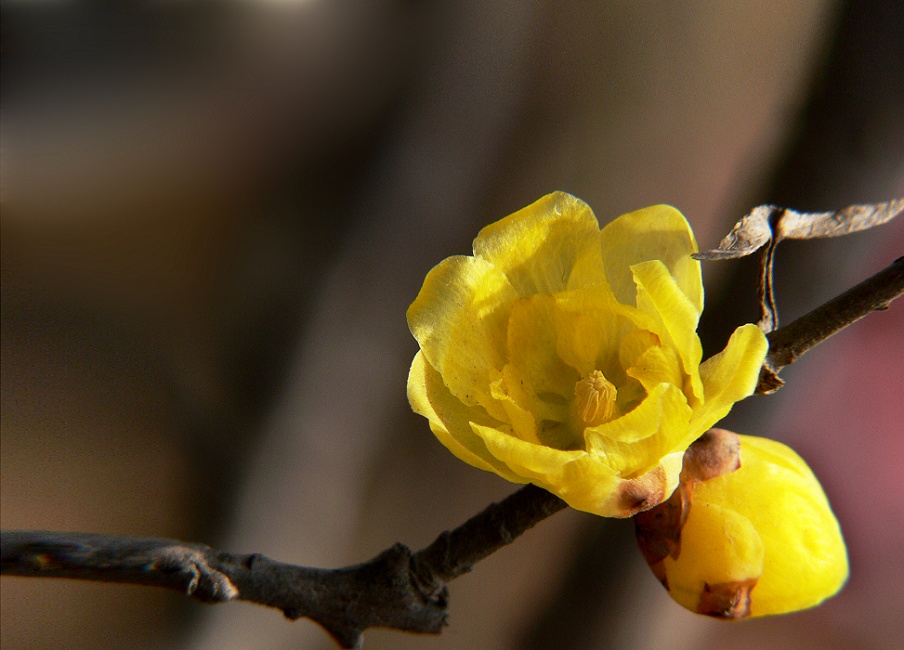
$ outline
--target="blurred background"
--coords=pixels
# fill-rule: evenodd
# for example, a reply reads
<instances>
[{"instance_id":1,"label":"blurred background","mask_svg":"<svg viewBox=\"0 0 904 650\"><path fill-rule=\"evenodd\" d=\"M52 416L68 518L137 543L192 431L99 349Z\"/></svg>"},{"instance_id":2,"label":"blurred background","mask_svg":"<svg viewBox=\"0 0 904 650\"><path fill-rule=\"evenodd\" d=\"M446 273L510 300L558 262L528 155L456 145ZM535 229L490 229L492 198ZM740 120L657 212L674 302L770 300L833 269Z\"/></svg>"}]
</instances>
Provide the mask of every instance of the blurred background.
<instances>
[{"instance_id":1,"label":"blurred background","mask_svg":"<svg viewBox=\"0 0 904 650\"><path fill-rule=\"evenodd\" d=\"M904 196L904 14L896 1L624 2L341 0L122 3L4 0L2 7L2 526L181 538L311 566L335 567L366 560L398 540L416 549L517 488L452 458L404 398L408 364L417 349L403 316L429 268L451 254L466 254L477 229L558 188L586 199L601 221L660 201L678 206L691 221L702 247L713 247L739 217L759 202L817 211ZM904 633L899 590L904 577L903 304L841 333L782 374L789 383L778 395L747 399L724 422L729 429L786 440L806 458L823 481L848 540L852 574L843 593L817 610L771 619L729 625L690 614L673 603L640 559L630 524L566 510L451 584L451 625L439 638L368 630L367 648L687 649L714 648L897 648ZM329 637L308 620L288 624L278 612L241 603L207 607L172 593L135 587L3 578L0 640L5 650L57 648L331 649ZM839 240L783 244L778 253L777 300L785 323L880 269L904 252L904 223ZM707 305L700 331L708 354L720 350L734 326L756 319L753 265L736 261L706 266Z\"/></svg>"}]
</instances>

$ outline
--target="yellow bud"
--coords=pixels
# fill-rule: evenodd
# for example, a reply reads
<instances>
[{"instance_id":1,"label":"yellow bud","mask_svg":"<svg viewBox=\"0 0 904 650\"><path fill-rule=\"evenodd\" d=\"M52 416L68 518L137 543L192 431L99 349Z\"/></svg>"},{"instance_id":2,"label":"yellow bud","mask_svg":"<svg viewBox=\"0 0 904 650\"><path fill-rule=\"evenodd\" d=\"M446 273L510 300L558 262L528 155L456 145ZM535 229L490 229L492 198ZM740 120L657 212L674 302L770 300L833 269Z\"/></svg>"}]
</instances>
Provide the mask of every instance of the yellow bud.
<instances>
[{"instance_id":1,"label":"yellow bud","mask_svg":"<svg viewBox=\"0 0 904 650\"><path fill-rule=\"evenodd\" d=\"M575 403L578 416L585 426L596 426L610 419L613 415L617 393L615 386L607 380L601 371L595 369L586 377L577 382L574 389L576 401Z\"/></svg>"},{"instance_id":2,"label":"yellow bud","mask_svg":"<svg viewBox=\"0 0 904 650\"><path fill-rule=\"evenodd\" d=\"M680 486L669 501L636 517L637 533L642 552L657 576L675 600L692 611L724 619L734 619L784 613L812 607L838 592L848 577L847 553L839 527L821 487L805 462L786 445L767 439L739 435L740 469L732 470L730 441L735 434L715 429L687 450ZM713 471L715 454L706 452L720 446L724 470ZM707 457L710 461L705 471L701 469Z\"/></svg>"}]
</instances>

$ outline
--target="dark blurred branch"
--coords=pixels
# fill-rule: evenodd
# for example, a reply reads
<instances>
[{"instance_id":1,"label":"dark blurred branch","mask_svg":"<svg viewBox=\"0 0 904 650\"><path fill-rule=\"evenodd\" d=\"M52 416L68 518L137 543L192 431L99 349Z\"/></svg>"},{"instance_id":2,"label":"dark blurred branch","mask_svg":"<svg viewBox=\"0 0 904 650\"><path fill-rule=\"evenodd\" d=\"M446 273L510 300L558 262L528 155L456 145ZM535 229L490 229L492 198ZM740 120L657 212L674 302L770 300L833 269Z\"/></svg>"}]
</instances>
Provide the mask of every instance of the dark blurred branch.
<instances>
[{"instance_id":1,"label":"dark blurred branch","mask_svg":"<svg viewBox=\"0 0 904 650\"><path fill-rule=\"evenodd\" d=\"M776 375L782 368L793 363L808 350L822 342L837 332L872 312L888 309L891 301L904 293L904 256L883 270L835 298L799 318L791 323L768 334L769 349L756 392L762 394L768 394L778 389L784 382Z\"/></svg>"},{"instance_id":2,"label":"dark blurred branch","mask_svg":"<svg viewBox=\"0 0 904 650\"><path fill-rule=\"evenodd\" d=\"M366 563L338 569L309 568L277 562L258 554L245 555L218 551L203 545L165 539L38 531L3 531L0 536L0 574L14 576L69 578L162 587L176 590L207 604L243 600L279 609L291 620L307 617L322 625L343 648L360 648L363 631L370 627L385 627L421 633L439 633L446 623L447 590L444 583L468 571L472 565L506 545L546 517L566 507L564 502L542 489L528 485L497 504L493 504L455 530L444 532L429 546L413 555L407 547L398 543Z\"/></svg>"}]
</instances>

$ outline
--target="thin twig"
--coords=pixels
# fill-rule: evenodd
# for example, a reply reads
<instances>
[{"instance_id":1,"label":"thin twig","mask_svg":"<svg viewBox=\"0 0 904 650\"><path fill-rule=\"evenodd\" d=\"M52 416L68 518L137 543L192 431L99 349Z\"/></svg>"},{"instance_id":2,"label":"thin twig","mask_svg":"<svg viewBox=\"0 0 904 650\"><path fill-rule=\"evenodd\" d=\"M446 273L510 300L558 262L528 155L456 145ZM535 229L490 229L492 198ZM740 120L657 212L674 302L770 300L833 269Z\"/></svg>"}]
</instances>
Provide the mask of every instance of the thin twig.
<instances>
[{"instance_id":1,"label":"thin twig","mask_svg":"<svg viewBox=\"0 0 904 650\"><path fill-rule=\"evenodd\" d=\"M176 590L207 604L243 600L279 609L291 620L307 617L322 625L344 649L360 647L364 630L370 627L384 627L423 633L439 633L446 623L447 591L444 583L468 571L473 564L505 546L541 520L566 507L564 502L540 488L526 486L499 503L493 504L455 530L444 532L429 546L413 555L406 546L397 544L365 563L338 569L309 568L277 562L259 554L244 555L218 551L204 545L157 538L138 538L95 534L36 531L3 531L0 535L0 574L12 576L70 578L161 587Z\"/></svg>"},{"instance_id":2,"label":"thin twig","mask_svg":"<svg viewBox=\"0 0 904 650\"><path fill-rule=\"evenodd\" d=\"M870 313L888 309L891 301L904 293L904 256L881 271L835 298L790 323L768 334L769 349L756 392L762 394L768 394L778 389L784 382L776 375L781 369L793 363L806 352L842 329Z\"/></svg>"}]
</instances>

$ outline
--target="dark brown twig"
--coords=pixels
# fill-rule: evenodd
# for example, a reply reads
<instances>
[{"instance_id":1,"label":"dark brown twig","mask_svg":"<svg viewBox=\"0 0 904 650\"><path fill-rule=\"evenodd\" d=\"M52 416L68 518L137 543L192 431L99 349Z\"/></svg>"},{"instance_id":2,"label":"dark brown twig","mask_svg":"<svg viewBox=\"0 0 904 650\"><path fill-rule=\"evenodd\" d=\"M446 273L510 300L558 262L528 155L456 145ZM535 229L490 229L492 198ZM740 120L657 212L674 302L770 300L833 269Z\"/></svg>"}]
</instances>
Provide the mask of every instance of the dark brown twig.
<instances>
[{"instance_id":1,"label":"dark brown twig","mask_svg":"<svg viewBox=\"0 0 904 650\"><path fill-rule=\"evenodd\" d=\"M790 323L768 334L769 349L756 392L760 394L766 394L776 391L783 383L777 373L783 368L793 363L806 352L837 332L872 312L886 310L892 301L904 292L904 257L898 259L889 266L835 298Z\"/></svg>"},{"instance_id":2,"label":"dark brown twig","mask_svg":"<svg viewBox=\"0 0 904 650\"><path fill-rule=\"evenodd\" d=\"M162 587L178 591L204 603L217 603L242 600L280 609L291 620L307 617L322 625L343 648L360 648L363 631L370 627L385 627L421 633L439 633L446 623L447 591L444 583L466 572L476 563L512 541L541 520L566 507L564 502L540 488L526 486L497 504L493 504L455 530L444 532L429 546L413 555L407 547L398 543L367 562L338 569L309 568L277 562L259 554L244 555L218 551L204 545L157 538L138 538L95 534L36 531L3 531L0 536L0 574L14 576L70 578Z\"/></svg>"}]
</instances>

